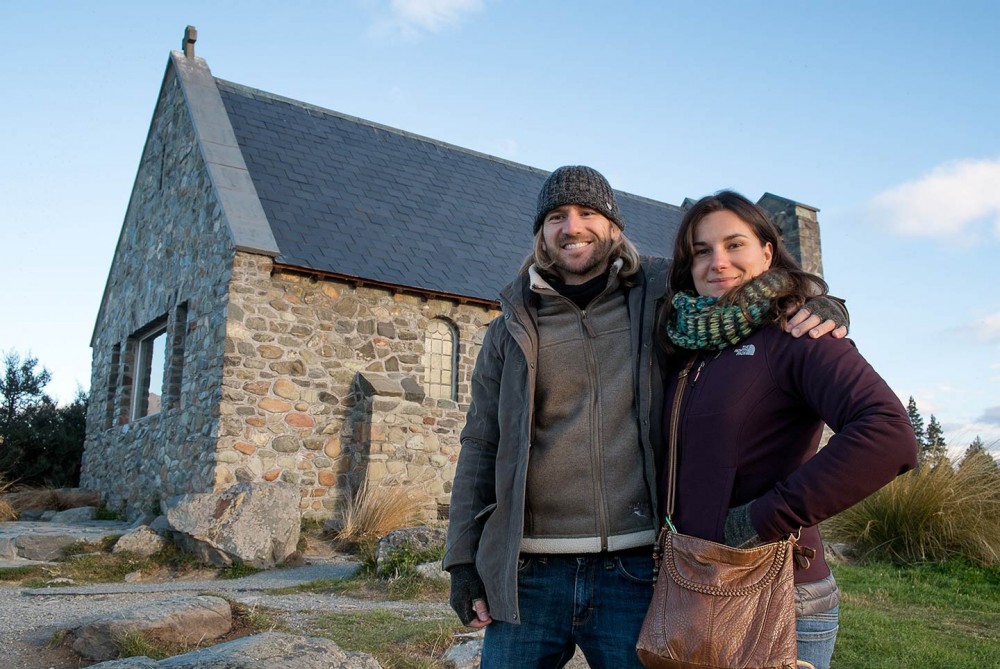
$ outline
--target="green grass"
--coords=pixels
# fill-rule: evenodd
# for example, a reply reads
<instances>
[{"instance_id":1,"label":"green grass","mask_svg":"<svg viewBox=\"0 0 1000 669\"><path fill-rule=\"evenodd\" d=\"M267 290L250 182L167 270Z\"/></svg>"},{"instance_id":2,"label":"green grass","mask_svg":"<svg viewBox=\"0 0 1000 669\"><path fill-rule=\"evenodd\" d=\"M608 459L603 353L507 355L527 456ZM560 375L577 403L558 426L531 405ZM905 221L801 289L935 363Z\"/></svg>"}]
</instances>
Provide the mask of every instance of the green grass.
<instances>
[{"instance_id":1,"label":"green grass","mask_svg":"<svg viewBox=\"0 0 1000 669\"><path fill-rule=\"evenodd\" d=\"M46 572L41 566L32 565L8 568L0 568L0 582L9 581L21 581L31 578L42 578Z\"/></svg>"},{"instance_id":2,"label":"green grass","mask_svg":"<svg viewBox=\"0 0 1000 669\"><path fill-rule=\"evenodd\" d=\"M465 630L454 616L435 618L410 619L398 613L384 610L372 610L362 612L340 613L323 616L314 623L313 629L317 635L330 638L345 650L367 652L374 656L385 669L432 669L445 666L436 660L452 643L453 634Z\"/></svg>"},{"instance_id":3,"label":"green grass","mask_svg":"<svg viewBox=\"0 0 1000 669\"><path fill-rule=\"evenodd\" d=\"M263 569L251 566L241 562L237 561L219 570L218 574L218 578L223 579L236 579L260 573Z\"/></svg>"},{"instance_id":4,"label":"green grass","mask_svg":"<svg viewBox=\"0 0 1000 669\"><path fill-rule=\"evenodd\" d=\"M95 520L125 521L127 519L126 515L118 511L108 508L104 503L96 509Z\"/></svg>"},{"instance_id":5,"label":"green grass","mask_svg":"<svg viewBox=\"0 0 1000 669\"><path fill-rule=\"evenodd\" d=\"M140 630L130 630L120 637L113 640L118 650L120 658L139 657L144 656L154 660L161 660L169 657L172 653L164 648L159 644L145 636Z\"/></svg>"},{"instance_id":6,"label":"green grass","mask_svg":"<svg viewBox=\"0 0 1000 669\"><path fill-rule=\"evenodd\" d=\"M172 545L148 558L128 552L113 553L109 552L114 540L110 540L99 542L78 542L70 545L64 552L65 557L53 564L42 566L28 566L0 569L0 583L17 583L27 588L56 587L50 581L57 578L66 578L74 582L61 585L76 585L94 583L121 582L127 574L138 571L148 574L162 573L165 569L175 576L184 574L206 566L189 553L184 553Z\"/></svg>"},{"instance_id":7,"label":"green grass","mask_svg":"<svg viewBox=\"0 0 1000 669\"><path fill-rule=\"evenodd\" d=\"M831 669L897 669L901 667L965 669L1000 666L1000 567L983 567L960 559L943 563L906 566L872 563L861 566L836 565L833 570L842 591L840 629Z\"/></svg>"},{"instance_id":8,"label":"green grass","mask_svg":"<svg viewBox=\"0 0 1000 669\"><path fill-rule=\"evenodd\" d=\"M450 583L426 579L418 575L413 575L389 580L373 577L362 572L354 576L343 579L319 579L292 587L268 590L270 594L279 595L306 592L336 594L362 599L381 601L417 600L424 601L447 601Z\"/></svg>"}]
</instances>

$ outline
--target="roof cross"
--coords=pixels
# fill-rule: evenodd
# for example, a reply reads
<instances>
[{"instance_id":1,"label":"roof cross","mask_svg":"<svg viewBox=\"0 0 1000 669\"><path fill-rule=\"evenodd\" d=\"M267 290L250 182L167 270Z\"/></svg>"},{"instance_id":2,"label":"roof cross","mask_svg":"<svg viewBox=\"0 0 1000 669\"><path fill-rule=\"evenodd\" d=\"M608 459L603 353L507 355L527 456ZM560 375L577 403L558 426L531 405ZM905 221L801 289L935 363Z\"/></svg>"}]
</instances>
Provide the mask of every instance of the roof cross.
<instances>
[{"instance_id":1,"label":"roof cross","mask_svg":"<svg viewBox=\"0 0 1000 669\"><path fill-rule=\"evenodd\" d=\"M195 55L194 46L197 39L197 29L193 26L189 25L185 28L182 46L184 54L187 59L194 59Z\"/></svg>"}]
</instances>

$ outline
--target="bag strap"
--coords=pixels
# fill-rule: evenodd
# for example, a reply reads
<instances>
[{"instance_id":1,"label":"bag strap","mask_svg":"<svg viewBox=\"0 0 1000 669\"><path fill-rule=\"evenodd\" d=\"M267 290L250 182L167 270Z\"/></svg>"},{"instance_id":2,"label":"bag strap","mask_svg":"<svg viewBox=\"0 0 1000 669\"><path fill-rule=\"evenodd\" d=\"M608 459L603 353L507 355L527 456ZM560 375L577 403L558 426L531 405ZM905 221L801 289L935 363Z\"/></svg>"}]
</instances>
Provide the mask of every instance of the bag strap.
<instances>
[{"instance_id":1,"label":"bag strap","mask_svg":"<svg viewBox=\"0 0 1000 669\"><path fill-rule=\"evenodd\" d=\"M687 378L698 356L692 356L678 375L678 383L673 400L671 412L671 423L667 464L665 517L666 524L670 526L671 530L676 531L671 520L674 513L675 507L677 468L677 447L680 413L682 400L687 384Z\"/></svg>"}]
</instances>

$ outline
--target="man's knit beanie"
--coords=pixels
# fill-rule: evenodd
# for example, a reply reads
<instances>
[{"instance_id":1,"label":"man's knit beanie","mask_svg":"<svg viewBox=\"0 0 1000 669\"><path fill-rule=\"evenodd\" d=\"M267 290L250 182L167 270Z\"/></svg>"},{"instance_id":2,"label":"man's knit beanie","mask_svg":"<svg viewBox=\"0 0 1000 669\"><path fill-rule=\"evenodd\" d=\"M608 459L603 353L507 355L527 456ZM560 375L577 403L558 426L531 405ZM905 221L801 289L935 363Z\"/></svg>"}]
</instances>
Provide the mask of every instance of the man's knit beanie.
<instances>
[{"instance_id":1,"label":"man's knit beanie","mask_svg":"<svg viewBox=\"0 0 1000 669\"><path fill-rule=\"evenodd\" d=\"M577 205L594 209L615 223L620 229L624 229L624 220L619 211L614 192L605 178L598 172L592 168L584 166L563 166L552 172L543 185L538 197L536 215L533 232L537 233L543 223L545 215L554 208L565 205Z\"/></svg>"}]
</instances>

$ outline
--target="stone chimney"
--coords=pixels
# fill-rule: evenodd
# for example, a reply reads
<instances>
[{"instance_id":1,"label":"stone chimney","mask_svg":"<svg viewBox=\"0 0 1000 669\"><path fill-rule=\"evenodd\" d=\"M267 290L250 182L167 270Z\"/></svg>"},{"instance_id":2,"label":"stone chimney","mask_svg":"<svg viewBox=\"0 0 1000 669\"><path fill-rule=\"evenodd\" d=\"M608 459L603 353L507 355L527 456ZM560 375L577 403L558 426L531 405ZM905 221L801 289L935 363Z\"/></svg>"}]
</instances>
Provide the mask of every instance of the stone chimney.
<instances>
[{"instance_id":1,"label":"stone chimney","mask_svg":"<svg viewBox=\"0 0 1000 669\"><path fill-rule=\"evenodd\" d=\"M806 271L822 276L823 272L819 228L817 217L819 209L768 193L765 193L757 203L767 212L782 233L784 244L792 255Z\"/></svg>"}]
</instances>

